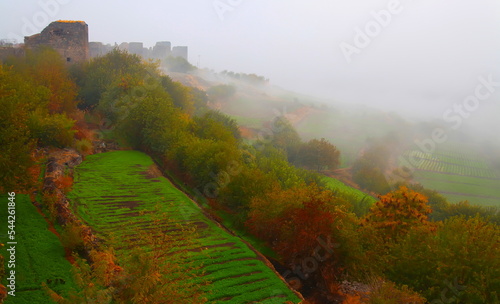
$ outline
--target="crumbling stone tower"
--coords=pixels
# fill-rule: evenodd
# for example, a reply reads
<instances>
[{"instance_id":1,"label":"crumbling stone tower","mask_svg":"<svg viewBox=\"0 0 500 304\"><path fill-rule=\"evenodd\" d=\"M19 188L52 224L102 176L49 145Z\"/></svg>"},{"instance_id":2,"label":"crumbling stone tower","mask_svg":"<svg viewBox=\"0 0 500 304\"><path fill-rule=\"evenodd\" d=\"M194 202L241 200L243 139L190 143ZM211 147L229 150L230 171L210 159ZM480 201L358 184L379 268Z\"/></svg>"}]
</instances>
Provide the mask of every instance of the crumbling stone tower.
<instances>
[{"instance_id":1,"label":"crumbling stone tower","mask_svg":"<svg viewBox=\"0 0 500 304\"><path fill-rule=\"evenodd\" d=\"M55 50L69 63L83 62L89 59L88 25L82 21L70 21L61 20L50 23L41 33L30 36L24 38L26 48L36 48L40 46L47 46L51 47Z\"/></svg>"}]
</instances>

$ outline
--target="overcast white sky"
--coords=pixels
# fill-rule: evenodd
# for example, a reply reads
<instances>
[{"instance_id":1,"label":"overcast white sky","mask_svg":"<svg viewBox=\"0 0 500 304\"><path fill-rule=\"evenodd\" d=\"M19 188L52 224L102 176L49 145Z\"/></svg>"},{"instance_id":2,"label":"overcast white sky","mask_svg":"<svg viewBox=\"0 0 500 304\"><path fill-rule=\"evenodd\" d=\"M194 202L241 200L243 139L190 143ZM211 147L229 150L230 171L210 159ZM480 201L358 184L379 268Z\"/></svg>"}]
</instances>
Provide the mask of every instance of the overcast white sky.
<instances>
[{"instance_id":1,"label":"overcast white sky","mask_svg":"<svg viewBox=\"0 0 500 304\"><path fill-rule=\"evenodd\" d=\"M83 20L89 25L90 41L99 41L107 43L141 41L152 47L156 41L171 41L173 45L188 45L191 63L219 71L227 69L237 72L254 73L270 78L272 83L296 91L346 102L376 105L389 105L397 109L427 112L439 116L455 102L460 102L476 88L479 76L492 74L500 83L500 0L356 0L352 1L328 0L299 1L295 0L144 0L140 1L122 0L0 0L0 38L20 37L41 31L51 21L62 19ZM354 45L357 28L364 32L367 26L375 33L366 46L353 55L349 64L340 48L342 42ZM387 9L393 7L388 24L377 29L376 20L372 13ZM488 105L478 109L487 113ZM217 13L216 4L222 10ZM499 103L497 98L491 102Z\"/></svg>"}]
</instances>

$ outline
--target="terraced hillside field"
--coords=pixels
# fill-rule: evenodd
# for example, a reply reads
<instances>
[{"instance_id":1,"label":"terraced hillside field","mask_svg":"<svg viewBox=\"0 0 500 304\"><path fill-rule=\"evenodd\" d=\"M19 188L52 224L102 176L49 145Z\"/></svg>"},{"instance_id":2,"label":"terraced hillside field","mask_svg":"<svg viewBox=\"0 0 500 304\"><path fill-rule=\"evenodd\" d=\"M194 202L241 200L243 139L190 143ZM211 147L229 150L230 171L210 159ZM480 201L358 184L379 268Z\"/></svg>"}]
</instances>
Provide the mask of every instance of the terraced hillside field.
<instances>
[{"instance_id":1,"label":"terraced hillside field","mask_svg":"<svg viewBox=\"0 0 500 304\"><path fill-rule=\"evenodd\" d=\"M177 223L195 227L198 235L192 248L185 248L197 253L199 248L204 248L203 252L192 257L203 265L201 270L205 272L204 279L212 283L207 286L209 303L284 303L288 301L299 303L300 299L246 244L220 227L205 216L194 202L158 173L150 157L137 151L117 151L89 156L75 171L75 183L69 196L79 216L91 226L99 235L105 239L112 235L128 240L132 245L137 234L148 231L152 224L149 212L158 208L169 217L164 231L178 232Z\"/></svg>"},{"instance_id":2,"label":"terraced hillside field","mask_svg":"<svg viewBox=\"0 0 500 304\"><path fill-rule=\"evenodd\" d=\"M415 180L427 188L436 190L448 198L451 202L455 202L467 200L475 204L495 206L500 206L500 177L495 171L491 169L488 163L475 153L462 151L439 150L434 153L426 153L416 150L408 150L403 156L404 159L412 159Z\"/></svg>"}]
</instances>

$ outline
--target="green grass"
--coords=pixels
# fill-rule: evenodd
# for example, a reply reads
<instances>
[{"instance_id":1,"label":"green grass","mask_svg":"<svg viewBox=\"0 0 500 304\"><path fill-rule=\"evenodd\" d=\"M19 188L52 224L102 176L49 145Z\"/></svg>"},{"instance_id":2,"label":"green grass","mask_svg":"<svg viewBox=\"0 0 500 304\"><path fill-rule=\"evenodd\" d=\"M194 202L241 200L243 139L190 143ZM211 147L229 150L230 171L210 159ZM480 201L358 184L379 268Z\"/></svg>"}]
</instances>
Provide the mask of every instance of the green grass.
<instances>
[{"instance_id":1,"label":"green grass","mask_svg":"<svg viewBox=\"0 0 500 304\"><path fill-rule=\"evenodd\" d=\"M268 247L266 243L253 235L249 233L242 228L237 226L231 214L222 211L217 214L222 218L223 225L235 233L240 237L247 242L262 254L267 257L275 259L279 259L275 251Z\"/></svg>"},{"instance_id":2,"label":"green grass","mask_svg":"<svg viewBox=\"0 0 500 304\"><path fill-rule=\"evenodd\" d=\"M332 190L338 196L350 202L352 206L352 210L357 216L361 217L368 213L370 207L377 202L377 199L357 189L353 188L334 178L329 177L325 176L323 180L328 188Z\"/></svg>"},{"instance_id":3,"label":"green grass","mask_svg":"<svg viewBox=\"0 0 500 304\"><path fill-rule=\"evenodd\" d=\"M358 201L367 200L368 203L375 203L377 200L373 197L371 195L367 194L360 190L353 188L334 178L330 177L324 177L323 179L328 187L333 190L338 192L347 194L352 197L357 199Z\"/></svg>"},{"instance_id":4,"label":"green grass","mask_svg":"<svg viewBox=\"0 0 500 304\"><path fill-rule=\"evenodd\" d=\"M5 303L13 303L40 304L53 303L46 293L42 288L41 284L44 282L56 292L64 295L70 290L76 288L71 271L71 265L65 258L65 252L57 236L48 230L48 225L45 219L37 211L27 195L16 195L16 239L17 243L16 248L16 276L17 280L16 297L9 297ZM3 195L0 198L0 236L1 234L0 243L6 243L7 227L7 197ZM5 258L7 245L0 251Z\"/></svg>"},{"instance_id":5,"label":"green grass","mask_svg":"<svg viewBox=\"0 0 500 304\"><path fill-rule=\"evenodd\" d=\"M117 151L89 156L75 171L75 183L69 196L79 216L91 226L102 238L116 237L133 242L133 238L151 225L151 211L157 208L168 217L169 221L163 228L173 235L180 232L173 226L178 223L196 228L197 236L194 244L195 248L209 248L188 258L204 266L200 269L205 272L204 280L211 282L206 289L209 293L208 298L211 303L250 303L257 301L264 303L282 303L286 301L301 302L298 298L274 272L270 269L237 237L233 236L205 217L197 205L162 176L157 177L147 176L146 172L154 163L148 155L135 151Z\"/></svg>"}]
</instances>

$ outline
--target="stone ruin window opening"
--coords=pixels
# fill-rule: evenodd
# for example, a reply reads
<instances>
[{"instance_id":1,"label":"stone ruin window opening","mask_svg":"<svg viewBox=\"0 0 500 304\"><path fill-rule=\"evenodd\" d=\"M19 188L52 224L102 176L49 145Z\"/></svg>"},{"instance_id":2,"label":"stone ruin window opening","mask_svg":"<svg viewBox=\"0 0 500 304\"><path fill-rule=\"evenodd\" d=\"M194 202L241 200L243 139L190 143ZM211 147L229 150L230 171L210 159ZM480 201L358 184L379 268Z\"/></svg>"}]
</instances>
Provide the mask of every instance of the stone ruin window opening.
<instances>
[{"instance_id":1,"label":"stone ruin window opening","mask_svg":"<svg viewBox=\"0 0 500 304\"><path fill-rule=\"evenodd\" d=\"M71 62L71 58L69 57L67 57L66 60L67 62Z\"/></svg>"},{"instance_id":2,"label":"stone ruin window opening","mask_svg":"<svg viewBox=\"0 0 500 304\"><path fill-rule=\"evenodd\" d=\"M54 35L59 36L63 35L63 29L55 29L50 32Z\"/></svg>"}]
</instances>

